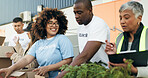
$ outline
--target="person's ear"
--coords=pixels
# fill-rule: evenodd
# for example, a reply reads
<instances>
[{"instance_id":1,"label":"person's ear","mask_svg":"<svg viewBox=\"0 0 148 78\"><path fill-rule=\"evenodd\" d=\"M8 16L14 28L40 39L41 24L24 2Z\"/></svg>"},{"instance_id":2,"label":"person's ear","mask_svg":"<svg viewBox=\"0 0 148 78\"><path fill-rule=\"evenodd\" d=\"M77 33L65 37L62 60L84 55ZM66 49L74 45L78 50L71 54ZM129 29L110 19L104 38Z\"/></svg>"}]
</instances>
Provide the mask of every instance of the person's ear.
<instances>
[{"instance_id":1,"label":"person's ear","mask_svg":"<svg viewBox=\"0 0 148 78\"><path fill-rule=\"evenodd\" d=\"M24 23L22 23L23 28L24 27Z\"/></svg>"},{"instance_id":2,"label":"person's ear","mask_svg":"<svg viewBox=\"0 0 148 78\"><path fill-rule=\"evenodd\" d=\"M90 15L92 13L92 9L90 7L89 11Z\"/></svg>"},{"instance_id":3,"label":"person's ear","mask_svg":"<svg viewBox=\"0 0 148 78\"><path fill-rule=\"evenodd\" d=\"M137 17L139 18L137 18L139 21L140 23L142 20L142 16L141 15Z\"/></svg>"},{"instance_id":4,"label":"person's ear","mask_svg":"<svg viewBox=\"0 0 148 78\"><path fill-rule=\"evenodd\" d=\"M91 7L90 9L89 9L91 13L92 11Z\"/></svg>"}]
</instances>

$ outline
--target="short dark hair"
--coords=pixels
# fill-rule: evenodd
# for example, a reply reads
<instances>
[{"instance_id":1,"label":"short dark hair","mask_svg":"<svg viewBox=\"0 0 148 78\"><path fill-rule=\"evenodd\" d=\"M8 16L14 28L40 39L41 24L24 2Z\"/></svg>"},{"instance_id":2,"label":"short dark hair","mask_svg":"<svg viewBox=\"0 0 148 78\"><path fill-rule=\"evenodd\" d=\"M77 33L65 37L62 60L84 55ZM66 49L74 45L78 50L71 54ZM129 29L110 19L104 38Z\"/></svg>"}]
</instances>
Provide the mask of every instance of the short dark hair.
<instances>
[{"instance_id":1,"label":"short dark hair","mask_svg":"<svg viewBox=\"0 0 148 78\"><path fill-rule=\"evenodd\" d=\"M92 4L90 0L76 0L75 4L79 3L83 3L86 8L86 9L90 10L91 9L92 11Z\"/></svg>"},{"instance_id":2,"label":"short dark hair","mask_svg":"<svg viewBox=\"0 0 148 78\"><path fill-rule=\"evenodd\" d=\"M65 34L66 31L68 27L67 26L68 21L67 21L66 17L62 11L58 10L55 8L56 9L49 8L45 8L40 14L39 12L39 17L36 18L36 22L32 25L32 29L34 33L38 39L45 39L47 35L46 26L49 20L53 18L57 19L59 26L59 32L58 30L57 34Z\"/></svg>"},{"instance_id":3,"label":"short dark hair","mask_svg":"<svg viewBox=\"0 0 148 78\"><path fill-rule=\"evenodd\" d=\"M14 24L15 23L19 22L23 22L22 18L18 17L17 17L13 19Z\"/></svg>"}]
</instances>

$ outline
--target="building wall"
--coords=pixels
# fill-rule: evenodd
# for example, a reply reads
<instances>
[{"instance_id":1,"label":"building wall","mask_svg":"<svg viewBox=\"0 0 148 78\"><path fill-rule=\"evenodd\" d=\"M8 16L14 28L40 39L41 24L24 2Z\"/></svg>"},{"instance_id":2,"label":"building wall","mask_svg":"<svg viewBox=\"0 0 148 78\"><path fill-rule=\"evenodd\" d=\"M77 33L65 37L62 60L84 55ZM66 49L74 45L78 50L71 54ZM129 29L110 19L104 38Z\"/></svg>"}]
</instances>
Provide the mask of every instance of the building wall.
<instances>
[{"instance_id":1,"label":"building wall","mask_svg":"<svg viewBox=\"0 0 148 78\"><path fill-rule=\"evenodd\" d=\"M144 9L144 13L143 16L142 21L145 26L148 26L148 20L147 22L148 18L148 0L140 0L140 1L143 5Z\"/></svg>"},{"instance_id":2,"label":"building wall","mask_svg":"<svg viewBox=\"0 0 148 78\"><path fill-rule=\"evenodd\" d=\"M73 5L76 0L0 0L0 25L11 22L14 17L19 16L19 13L25 11L31 11L32 16L36 15L37 13L37 6L39 5L43 5L44 7L55 8L61 9L64 8L68 7Z\"/></svg>"},{"instance_id":3,"label":"building wall","mask_svg":"<svg viewBox=\"0 0 148 78\"><path fill-rule=\"evenodd\" d=\"M123 4L129 1L132 1L130 0L115 0L113 1L97 5L93 7L94 11L93 9L94 13L94 15L95 15L102 18L108 25L111 30L110 31L110 42L113 42L114 43L116 38L119 34L120 33L121 33L122 29L120 25L119 13L119 9L121 6ZM119 31L120 29L121 31Z\"/></svg>"},{"instance_id":4,"label":"building wall","mask_svg":"<svg viewBox=\"0 0 148 78\"><path fill-rule=\"evenodd\" d=\"M141 3L142 3L142 4L144 8L144 12L143 16L142 21L145 26L148 26L148 21L147 23L148 16L148 12L147 8L148 10L148 4L147 6L148 0L115 0L110 2L99 4L100 5L96 5L92 8L95 10L93 10L95 15L100 17L107 23L111 30L110 33L110 40L111 42L115 42L115 40L119 33L122 33L118 30L122 30L121 26L120 26L119 11L120 6L125 3L129 1L137 1Z\"/></svg>"}]
</instances>

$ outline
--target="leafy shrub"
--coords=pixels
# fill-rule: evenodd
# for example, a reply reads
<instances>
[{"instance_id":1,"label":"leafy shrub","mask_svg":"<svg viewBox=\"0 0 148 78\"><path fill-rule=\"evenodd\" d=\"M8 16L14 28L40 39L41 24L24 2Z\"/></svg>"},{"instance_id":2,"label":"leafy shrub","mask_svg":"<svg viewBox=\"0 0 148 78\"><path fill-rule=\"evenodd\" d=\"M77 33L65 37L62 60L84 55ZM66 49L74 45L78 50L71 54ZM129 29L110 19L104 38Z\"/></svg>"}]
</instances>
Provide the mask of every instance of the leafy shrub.
<instances>
[{"instance_id":1,"label":"leafy shrub","mask_svg":"<svg viewBox=\"0 0 148 78\"><path fill-rule=\"evenodd\" d=\"M129 62L128 63L127 67L110 67L110 69L107 69L103 66L101 65L104 63L89 63L81 64L81 66L74 66L64 65L60 68L61 70L70 71L62 78L131 78L130 73L131 75L131 66L133 61L129 59L128 61L127 59L125 63Z\"/></svg>"}]
</instances>

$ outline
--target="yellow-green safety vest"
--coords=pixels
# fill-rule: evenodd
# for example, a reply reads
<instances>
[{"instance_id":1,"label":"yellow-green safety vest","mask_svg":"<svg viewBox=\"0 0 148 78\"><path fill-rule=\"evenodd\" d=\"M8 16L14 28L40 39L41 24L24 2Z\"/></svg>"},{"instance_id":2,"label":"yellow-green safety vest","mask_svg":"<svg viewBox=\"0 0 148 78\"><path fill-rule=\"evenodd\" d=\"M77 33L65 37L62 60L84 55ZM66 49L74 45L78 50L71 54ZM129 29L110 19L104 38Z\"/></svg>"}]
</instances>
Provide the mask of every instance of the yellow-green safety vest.
<instances>
[{"instance_id":1,"label":"yellow-green safety vest","mask_svg":"<svg viewBox=\"0 0 148 78\"><path fill-rule=\"evenodd\" d=\"M144 26L144 27L141 34L140 38L139 51L143 51L148 50L148 27ZM122 45L124 38L124 37L123 33L122 33L118 35L116 39L117 55L118 54L119 54L121 50Z\"/></svg>"}]
</instances>

